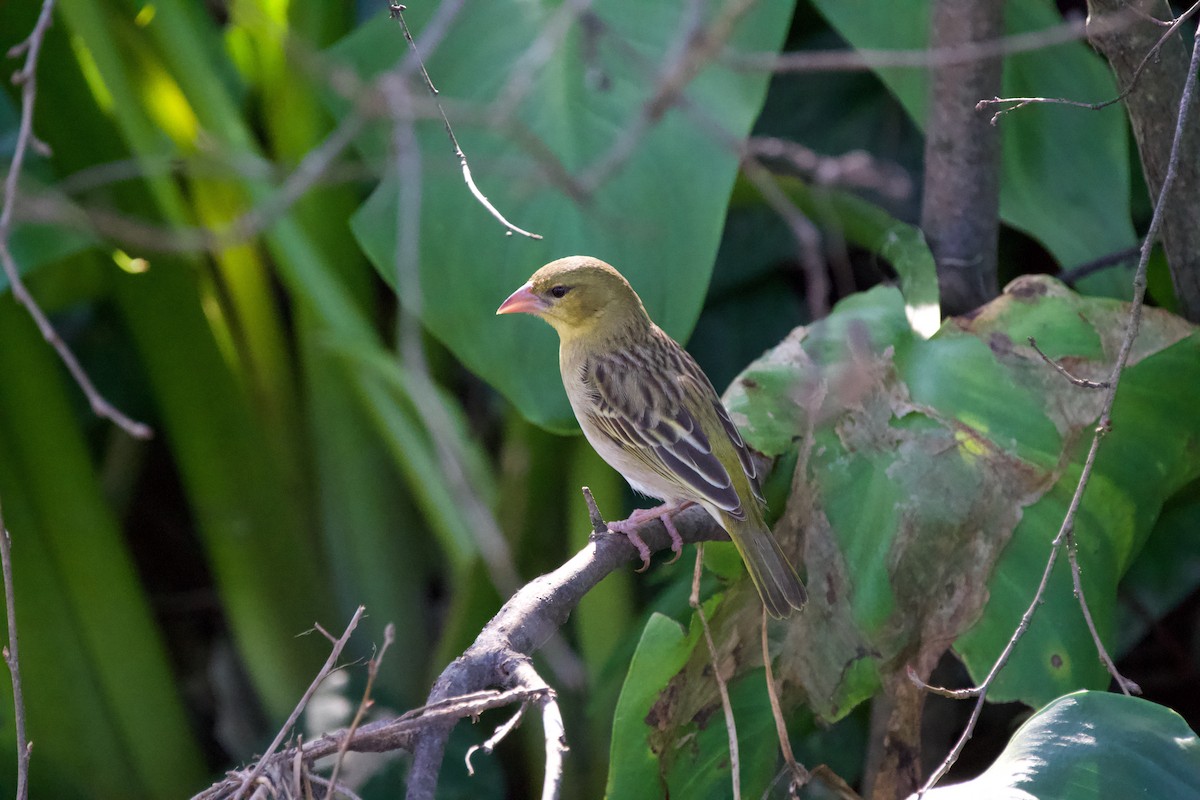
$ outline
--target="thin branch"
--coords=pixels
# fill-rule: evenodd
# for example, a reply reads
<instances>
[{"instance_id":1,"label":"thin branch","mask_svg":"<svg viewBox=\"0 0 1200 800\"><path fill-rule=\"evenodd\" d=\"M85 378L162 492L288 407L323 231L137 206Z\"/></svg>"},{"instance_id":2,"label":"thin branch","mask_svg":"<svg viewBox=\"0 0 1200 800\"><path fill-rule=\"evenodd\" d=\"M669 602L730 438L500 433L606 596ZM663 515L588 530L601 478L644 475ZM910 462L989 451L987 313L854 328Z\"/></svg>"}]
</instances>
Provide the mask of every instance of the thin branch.
<instances>
[{"instance_id":1,"label":"thin branch","mask_svg":"<svg viewBox=\"0 0 1200 800\"><path fill-rule=\"evenodd\" d=\"M492 736L487 739L483 744L470 746L467 751L464 759L468 774L473 777L475 773L471 760L475 752L481 751L486 755L491 755L498 744L520 724L528 707L528 702L521 704L513 715L508 720L497 727Z\"/></svg>"},{"instance_id":2,"label":"thin branch","mask_svg":"<svg viewBox=\"0 0 1200 800\"><path fill-rule=\"evenodd\" d=\"M54 0L44 0L39 16L29 37L9 51L10 57L26 56L23 66L13 77L14 83L22 86L22 104L19 126L9 170L4 183L2 207L0 211L0 261L15 298L26 308L45 340L52 346L87 399L93 413L112 422L136 439L149 439L153 433L148 426L127 416L107 400L97 389L66 343L61 338L25 285L9 246L13 223L13 211L18 191L18 184L27 150L31 148L43 154L48 154L48 148L34 136L32 128L33 112L37 97L37 64L45 35L52 21Z\"/></svg>"},{"instance_id":3,"label":"thin branch","mask_svg":"<svg viewBox=\"0 0 1200 800\"><path fill-rule=\"evenodd\" d=\"M535 240L544 238L539 234L531 233L509 222L478 188L473 179L467 159L459 144L441 104L437 99L438 92L431 80L417 50L416 44L402 14L406 7L394 2L390 7L391 16L398 21L415 57L417 58L420 72L441 116L445 130L450 141L455 155L459 160L465 182L471 193L480 204L511 233L517 233Z\"/></svg>"},{"instance_id":4,"label":"thin branch","mask_svg":"<svg viewBox=\"0 0 1200 800\"><path fill-rule=\"evenodd\" d=\"M1178 168L1187 118L1193 103L1200 64L1200 35L1194 39L1188 75L1181 97L1167 170L1154 207L1154 212L1143 243L1133 283L1133 297L1130 307L1126 332L1111 372L1100 417L1070 505L1053 543L1041 581L1016 630L979 687L978 697L966 727L953 748L917 794L921 797L944 776L957 759L977 724L988 690L996 676L1006 663L1018 640L1024 635L1045 591L1053 567L1064 542L1073 534L1075 520L1085 490L1090 480L1102 437L1112 429L1111 413L1122 374L1140 327L1149 257L1161 227L1164 212ZM1073 580L1077 579L1078 569L1073 569ZM1081 606L1086 602L1079 593ZM1090 625L1097 642L1099 637Z\"/></svg>"},{"instance_id":5,"label":"thin branch","mask_svg":"<svg viewBox=\"0 0 1200 800\"><path fill-rule=\"evenodd\" d=\"M797 258L805 278L805 295L812 320L821 319L829 313L830 282L821 249L821 239L819 230L778 185L774 176L754 158L747 156L742 159L742 168L745 175L756 187L766 203L782 218L792 235L796 246Z\"/></svg>"},{"instance_id":6,"label":"thin branch","mask_svg":"<svg viewBox=\"0 0 1200 800\"><path fill-rule=\"evenodd\" d=\"M891 199L905 199L912 194L912 182L906 170L896 164L878 159L864 150L854 150L835 156L823 156L796 142L771 136L753 136L746 141L744 147L745 154L754 158L778 161L791 167L796 174L822 186L844 186L875 191Z\"/></svg>"},{"instance_id":7,"label":"thin branch","mask_svg":"<svg viewBox=\"0 0 1200 800\"><path fill-rule=\"evenodd\" d=\"M978 111L992 105L1014 104L1010 107L999 109L991 119L991 124L996 125L1000 116L1032 104L1062 104L1092 110L1100 110L1122 101L1132 92L1145 69L1162 46L1173 37L1180 25L1200 9L1199 0L1168 25L1158 40L1146 53L1132 74L1127 84L1117 96L1104 101L1089 103L1063 98L1028 97L1014 98L1003 98L995 97L990 100L980 100L976 107ZM1097 33L1094 26L1089 35L1094 37Z\"/></svg>"},{"instance_id":8,"label":"thin branch","mask_svg":"<svg viewBox=\"0 0 1200 800\"><path fill-rule=\"evenodd\" d=\"M699 593L703 562L703 544L696 546L696 558L691 591L689 597L689 604L694 610L701 624L721 702L729 745L731 772L732 796L735 800L740 800L741 795L740 780L740 755L736 724L726 682L721 672L719 657L704 610L699 598Z\"/></svg>"},{"instance_id":9,"label":"thin branch","mask_svg":"<svg viewBox=\"0 0 1200 800\"><path fill-rule=\"evenodd\" d=\"M1043 360L1046 363L1052 367L1071 383L1076 386L1083 388L1094 389L1107 389L1111 384L1107 381L1103 381L1099 382L1077 377L1056 361L1047 356L1038 346L1034 337L1028 337L1027 342Z\"/></svg>"},{"instance_id":10,"label":"thin branch","mask_svg":"<svg viewBox=\"0 0 1200 800\"><path fill-rule=\"evenodd\" d=\"M267 749L255 765L245 776L233 796L233 800L241 798L266 767L271 756L287 737L315 691L331 672L337 660L365 611L365 607L359 605L341 637L335 642L325 663Z\"/></svg>"},{"instance_id":11,"label":"thin branch","mask_svg":"<svg viewBox=\"0 0 1200 800\"><path fill-rule=\"evenodd\" d=\"M532 701L539 704L542 710L545 745L545 771L541 799L546 800L558 800L560 795L564 768L564 757L569 748L566 743L565 728L555 692L545 682L536 671L528 658L517 660L513 675L518 686L539 692Z\"/></svg>"},{"instance_id":12,"label":"thin branch","mask_svg":"<svg viewBox=\"0 0 1200 800\"><path fill-rule=\"evenodd\" d=\"M1073 534L1068 534L1067 551L1071 570L1074 592L1079 602L1083 616L1099 656L1107 670L1125 696L1139 695L1143 692L1137 683L1121 674L1107 650L1096 627L1085 596L1077 554L1076 540Z\"/></svg>"},{"instance_id":13,"label":"thin branch","mask_svg":"<svg viewBox=\"0 0 1200 800\"><path fill-rule=\"evenodd\" d=\"M28 774L31 745L27 740L24 699L19 667L18 632L17 626L10 536L0 512L0 569L2 569L7 619L8 644L3 650L3 657L10 674L14 704L14 718L17 752L17 779L16 800L26 800L28 793Z\"/></svg>"},{"instance_id":14,"label":"thin branch","mask_svg":"<svg viewBox=\"0 0 1200 800\"><path fill-rule=\"evenodd\" d=\"M338 785L337 780L350 742L355 732L360 726L367 711L373 704L371 694L380 664L387 650L394 641L395 635L395 626L389 622L384 628L384 640L377 653L368 661L368 677L359 706L340 747L329 779L331 788L337 789Z\"/></svg>"},{"instance_id":15,"label":"thin branch","mask_svg":"<svg viewBox=\"0 0 1200 800\"><path fill-rule=\"evenodd\" d=\"M766 686L776 729L776 733L785 763L785 771L789 776L789 794L793 796L812 779L812 775L796 759L792 750L773 674L772 661L769 650L768 629L768 616L765 606L762 609L760 634Z\"/></svg>"}]
</instances>

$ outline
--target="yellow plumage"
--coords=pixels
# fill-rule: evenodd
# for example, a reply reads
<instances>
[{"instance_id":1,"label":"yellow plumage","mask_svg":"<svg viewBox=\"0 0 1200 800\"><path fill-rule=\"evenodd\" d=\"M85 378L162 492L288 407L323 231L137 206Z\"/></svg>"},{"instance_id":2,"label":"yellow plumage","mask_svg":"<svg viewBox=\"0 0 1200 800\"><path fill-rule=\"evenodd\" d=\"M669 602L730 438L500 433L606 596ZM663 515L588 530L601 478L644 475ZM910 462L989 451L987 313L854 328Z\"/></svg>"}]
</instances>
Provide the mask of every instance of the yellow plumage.
<instances>
[{"instance_id":1,"label":"yellow plumage","mask_svg":"<svg viewBox=\"0 0 1200 800\"><path fill-rule=\"evenodd\" d=\"M560 338L560 369L565 389L584 435L601 456L639 492L670 504L699 503L730 535L771 615L782 618L806 601L805 589L764 522L764 507L753 460L710 382L690 355L651 321L634 289L613 267L597 259L576 255L546 264L504 302L497 313L525 312L541 317L556 329Z\"/></svg>"}]
</instances>

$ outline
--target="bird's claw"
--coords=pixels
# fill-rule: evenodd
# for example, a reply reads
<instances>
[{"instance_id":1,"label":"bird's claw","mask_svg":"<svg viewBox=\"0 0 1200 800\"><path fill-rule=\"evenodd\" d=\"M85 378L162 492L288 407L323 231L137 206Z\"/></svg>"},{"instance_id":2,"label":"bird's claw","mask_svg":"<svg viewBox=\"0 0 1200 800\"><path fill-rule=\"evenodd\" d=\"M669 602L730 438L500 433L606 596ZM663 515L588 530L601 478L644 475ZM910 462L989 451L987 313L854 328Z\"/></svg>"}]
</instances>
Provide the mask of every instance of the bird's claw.
<instances>
[{"instance_id":1,"label":"bird's claw","mask_svg":"<svg viewBox=\"0 0 1200 800\"><path fill-rule=\"evenodd\" d=\"M669 565L678 561L682 554L683 542L682 538L674 524L670 513L662 513L660 518L671 539L671 548L674 555L666 564Z\"/></svg>"},{"instance_id":2,"label":"bird's claw","mask_svg":"<svg viewBox=\"0 0 1200 800\"><path fill-rule=\"evenodd\" d=\"M642 573L650 566L651 552L649 547L637 532L637 527L646 521L657 518L662 522L671 540L671 548L674 556L667 564L674 564L682 554L683 541L670 515L679 509L671 506L662 506L652 509L638 509L626 520L609 524L608 528L611 533L624 534L637 550L643 565L635 571Z\"/></svg>"},{"instance_id":3,"label":"bird's claw","mask_svg":"<svg viewBox=\"0 0 1200 800\"><path fill-rule=\"evenodd\" d=\"M651 552L649 547L637 532L635 526L622 526L618 523L611 523L609 526L610 533L624 535L637 550L642 562L642 566L634 571L640 573L644 572L649 568L651 561Z\"/></svg>"}]
</instances>

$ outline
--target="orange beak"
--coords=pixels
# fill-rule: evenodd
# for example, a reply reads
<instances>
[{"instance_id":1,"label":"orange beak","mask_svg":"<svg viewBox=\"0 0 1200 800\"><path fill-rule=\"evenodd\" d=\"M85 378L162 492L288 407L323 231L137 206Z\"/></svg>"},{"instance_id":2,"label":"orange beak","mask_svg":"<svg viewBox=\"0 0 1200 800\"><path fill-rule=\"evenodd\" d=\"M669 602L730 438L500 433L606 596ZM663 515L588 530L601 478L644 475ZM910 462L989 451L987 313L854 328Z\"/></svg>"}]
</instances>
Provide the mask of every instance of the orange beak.
<instances>
[{"instance_id":1,"label":"orange beak","mask_svg":"<svg viewBox=\"0 0 1200 800\"><path fill-rule=\"evenodd\" d=\"M527 282L508 297L497 310L496 314L522 313L539 314L545 307L545 302L531 291L531 285Z\"/></svg>"}]
</instances>

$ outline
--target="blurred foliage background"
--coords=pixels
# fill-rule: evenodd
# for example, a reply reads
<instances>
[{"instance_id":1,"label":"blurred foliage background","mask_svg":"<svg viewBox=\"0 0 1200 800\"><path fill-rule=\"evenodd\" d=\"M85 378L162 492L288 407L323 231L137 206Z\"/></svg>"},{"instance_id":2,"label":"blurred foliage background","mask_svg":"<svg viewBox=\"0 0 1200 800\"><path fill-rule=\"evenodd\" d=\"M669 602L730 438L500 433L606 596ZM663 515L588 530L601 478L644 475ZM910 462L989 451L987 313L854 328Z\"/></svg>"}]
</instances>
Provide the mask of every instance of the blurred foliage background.
<instances>
[{"instance_id":1,"label":"blurred foliage background","mask_svg":"<svg viewBox=\"0 0 1200 800\"><path fill-rule=\"evenodd\" d=\"M315 621L336 635L360 603L369 610L345 661L369 658L388 621L398 628L375 689L379 715L421 705L433 677L462 651L515 587L558 564L585 542L590 527L577 487L589 484L608 516L622 516L637 500L577 435L556 373L553 334L533 320L494 319L494 308L541 263L576 252L602 256L627 274L657 322L688 346L719 388L788 334L846 300L813 335L830 366L855 362L858 332L876 354L892 347L899 383L929 415L903 423L911 485L870 482L894 466L865 456L822 484L835 530L884 532L883 540L843 538L854 586L873 586L897 520L868 514L914 496L926 522L946 507L919 480L942 419L968 419L1023 463L1055 472L1032 498L999 502L1007 550L986 613L935 673L946 683L978 678L1014 625L1076 476L1090 417L1041 410L1073 401L978 345L994 335L1036 334L1052 354L1098 370L1113 353L1111 333L1130 291L1131 263L1092 265L1135 244L1151 213L1124 115L1039 106L1003 119L1001 285L1024 274L1057 273L1082 295L1056 285L1031 315L1006 309L928 340L906 327L905 306L930 301L932 262L918 230L927 71L917 68L770 74L751 55L847 48L922 49L928 40L929 4L770 1L717 5L661 1L413 3L405 13L480 188L512 222L546 238L511 236L472 198L398 26L384 4L285 0L58 0L39 66L35 132L51 149L26 164L11 247L31 290L105 396L156 431L142 443L98 419L9 292L0 308L0 498L12 537L35 797L186 797L265 747L329 652ZM1090 586L1107 641L1148 695L1196 724L1197 618L1200 578L1197 333L1176 318L1164 259L1151 262L1152 333L1123 406L1133 432L1112 450L1090 514L1099 531ZM566 706L569 796L659 794L654 768L639 782L640 709L694 654L681 629L651 611L687 622L688 557L675 567L612 576L585 600L540 664ZM863 776L871 698L907 651L886 621L897 596L861 591L846 612L877 661L860 673L792 719L802 758L830 764L852 784ZM1052 679L1034 652L1006 684L954 776L981 772L1029 709L1074 688L1104 688L1063 572L1038 640L1084 660ZM1117 93L1105 63L1077 40L1006 58L1004 93L1104 99ZM864 167L821 172L789 158L766 159L774 186L816 226L827 289L814 296L790 226L742 164L737 144L747 136L801 146L827 168L848 152ZM523 797L541 781L541 733L529 724L468 778L452 752L441 783L445 797ZM361 692L366 671L348 666L309 709L310 731L346 724ZM663 779L686 797L724 796L728 767L716 756ZM1011 34L1056 26L1079 4L1010 0L1007 21ZM396 796L404 761L359 761L363 798ZM962 723L958 707L930 700L927 758L936 760ZM0 44L7 50L33 29L38 3L0 3ZM618 699L635 651L663 673L616 718ZM748 678L734 687L747 730L772 736L764 701ZM19 88L0 95L0 157L11 157L20 107ZM794 435L757 427L753 445L795 464ZM455 754L487 737L499 714L455 731ZM2 692L0 753L12 753L11 698ZM762 791L776 765L764 746L751 770ZM13 784L14 760L0 756L0 787ZM782 469L774 508L782 510L790 476ZM724 731L716 724L705 733L718 755ZM983 470L980 486L1011 473Z\"/></svg>"}]
</instances>

